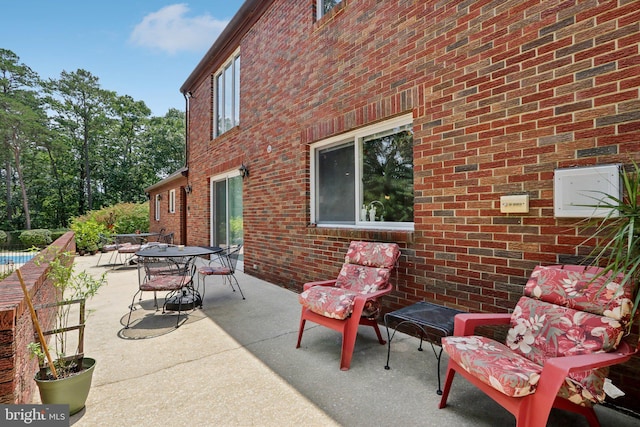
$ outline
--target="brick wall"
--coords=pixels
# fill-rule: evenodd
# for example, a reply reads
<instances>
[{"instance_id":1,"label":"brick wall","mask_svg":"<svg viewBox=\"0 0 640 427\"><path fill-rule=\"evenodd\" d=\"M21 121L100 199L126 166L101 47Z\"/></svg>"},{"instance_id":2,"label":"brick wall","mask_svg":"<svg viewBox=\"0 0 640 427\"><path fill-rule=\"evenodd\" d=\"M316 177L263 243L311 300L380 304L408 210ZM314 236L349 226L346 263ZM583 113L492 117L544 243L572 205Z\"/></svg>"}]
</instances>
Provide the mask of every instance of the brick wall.
<instances>
[{"instance_id":1,"label":"brick wall","mask_svg":"<svg viewBox=\"0 0 640 427\"><path fill-rule=\"evenodd\" d=\"M149 198L150 232L159 232L164 228L164 234L174 232L174 244L186 244L187 236L183 232L181 225L184 216L187 215L186 204L184 198L189 196L184 193L184 188L187 184L187 177L181 177L165 184L153 188L149 194ZM169 192L175 189L175 213L169 213ZM160 220L155 220L155 202L157 193L161 196L160 205Z\"/></svg>"},{"instance_id":2,"label":"brick wall","mask_svg":"<svg viewBox=\"0 0 640 427\"><path fill-rule=\"evenodd\" d=\"M473 311L504 312L513 308L534 265L573 262L588 253L574 220L553 218L553 173L556 168L640 160L640 30L638 1L461 1L345 0L343 6L316 23L310 1L276 0L240 43L242 61L240 126L211 140L211 80L209 75L194 85L190 125L190 180L195 190L189 201L189 242L204 245L209 239L208 181L210 176L247 164L252 174L244 182L245 272L299 291L303 282L334 277L351 239L396 241L403 249L396 290L385 302L387 311L424 299ZM415 230L410 232L323 228L310 225L309 143L409 111L414 115ZM629 377L640 374L638 359L612 376L629 393L624 403L640 413L640 385ZM529 214L500 214L500 195L529 194L531 208Z\"/></svg>"},{"instance_id":3,"label":"brick wall","mask_svg":"<svg viewBox=\"0 0 640 427\"><path fill-rule=\"evenodd\" d=\"M37 386L33 378L38 369L37 360L31 358L27 348L28 344L34 341L34 325L17 275L15 272L0 282L0 352L0 403L4 404L25 403L30 403ZM38 256L40 266L32 260L22 266L20 270L34 305L55 302L54 286L45 276L48 267L48 263L58 251L75 253L75 241L73 232L68 232L58 239ZM47 312L43 310L39 314L42 330L50 329L54 322L53 311ZM73 262L73 257L69 257L69 262Z\"/></svg>"}]
</instances>

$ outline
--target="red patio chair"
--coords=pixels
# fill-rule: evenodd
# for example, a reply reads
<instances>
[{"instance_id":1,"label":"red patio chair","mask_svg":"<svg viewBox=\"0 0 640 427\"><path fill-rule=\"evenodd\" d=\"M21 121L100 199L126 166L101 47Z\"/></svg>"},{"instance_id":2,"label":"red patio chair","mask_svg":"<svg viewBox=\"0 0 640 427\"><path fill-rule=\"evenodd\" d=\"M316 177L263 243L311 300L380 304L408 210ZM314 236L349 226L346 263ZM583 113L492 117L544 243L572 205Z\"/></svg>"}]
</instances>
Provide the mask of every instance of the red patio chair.
<instances>
[{"instance_id":1,"label":"red patio chair","mask_svg":"<svg viewBox=\"0 0 640 427\"><path fill-rule=\"evenodd\" d=\"M305 324L309 320L342 333L342 350L340 366L342 370L349 370L359 325L367 325L373 327L381 344L385 344L375 318L379 312L378 298L392 291L393 287L389 280L393 269L400 255L399 246L394 243L354 242L350 244L345 261L337 279L333 280L307 283L303 285L303 291L299 296L299 302L303 305L296 348L300 347Z\"/></svg>"},{"instance_id":2,"label":"red patio chair","mask_svg":"<svg viewBox=\"0 0 640 427\"><path fill-rule=\"evenodd\" d=\"M535 268L525 287L524 293L512 314L461 314L456 316L454 336L442 338L443 349L450 356L440 408L445 407L455 373L459 373L515 416L518 427L541 427L546 425L551 408L555 407L584 415L592 427L600 425L592 405L602 402L605 398L604 383L610 365L626 362L637 351L622 340L629 324L632 305L632 285L603 277L593 278L599 269L578 266L541 266ZM505 345L483 336L472 335L476 327L490 324L510 324Z\"/></svg>"}]
</instances>

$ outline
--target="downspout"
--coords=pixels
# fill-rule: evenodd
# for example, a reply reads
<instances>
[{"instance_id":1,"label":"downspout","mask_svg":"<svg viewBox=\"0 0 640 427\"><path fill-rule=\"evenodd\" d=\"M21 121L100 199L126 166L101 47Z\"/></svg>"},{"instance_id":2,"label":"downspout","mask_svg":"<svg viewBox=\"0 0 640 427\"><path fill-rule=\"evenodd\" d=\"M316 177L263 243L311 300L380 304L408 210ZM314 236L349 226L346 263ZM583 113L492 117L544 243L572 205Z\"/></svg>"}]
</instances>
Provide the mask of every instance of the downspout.
<instances>
[{"instance_id":1,"label":"downspout","mask_svg":"<svg viewBox=\"0 0 640 427\"><path fill-rule=\"evenodd\" d=\"M185 99L185 136L184 169L183 174L187 179L187 184L186 188L191 188L189 184L189 164L190 142L190 137L189 133L190 127L190 100L192 96L192 91L184 91L183 95ZM189 206L185 196L182 205L182 212L181 214L183 217L180 221L181 240L183 244L187 244L188 237L187 213ZM187 195L186 190L182 192L183 196Z\"/></svg>"},{"instance_id":2,"label":"downspout","mask_svg":"<svg viewBox=\"0 0 640 427\"><path fill-rule=\"evenodd\" d=\"M184 166L188 171L189 155L189 145L190 141L189 134L190 110L190 105L191 91L182 93L185 99L185 155Z\"/></svg>"}]
</instances>

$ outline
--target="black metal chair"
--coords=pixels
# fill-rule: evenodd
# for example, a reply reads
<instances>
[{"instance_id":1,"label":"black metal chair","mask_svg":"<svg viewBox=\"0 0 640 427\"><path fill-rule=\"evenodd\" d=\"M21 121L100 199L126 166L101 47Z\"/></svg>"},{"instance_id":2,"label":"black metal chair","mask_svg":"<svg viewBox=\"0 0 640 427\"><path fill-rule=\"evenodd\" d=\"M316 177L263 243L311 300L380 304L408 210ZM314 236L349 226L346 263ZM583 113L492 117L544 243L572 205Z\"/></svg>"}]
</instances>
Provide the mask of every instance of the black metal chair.
<instances>
[{"instance_id":1,"label":"black metal chair","mask_svg":"<svg viewBox=\"0 0 640 427\"><path fill-rule=\"evenodd\" d=\"M192 309L201 304L201 299L193 285L193 277L195 273L195 264L192 259L178 258L156 258L139 256L138 260L140 273L139 286L133 297L126 327L129 328L132 312L136 310L135 303L136 296L140 295L140 300L144 291L154 292L154 305L157 312L159 308L157 292L167 292L162 308L163 315L166 311L177 311L176 327L179 327L181 312Z\"/></svg>"},{"instance_id":2,"label":"black metal chair","mask_svg":"<svg viewBox=\"0 0 640 427\"><path fill-rule=\"evenodd\" d=\"M212 261L207 265L199 268L199 273L203 283L203 287L202 296L204 297L206 286L204 286L204 279L208 276L223 276L223 283L228 282L234 293L236 290L233 283L234 282L240 292L243 300L246 299L235 275L237 263L242 249L242 244L235 246L231 246L218 253L218 258Z\"/></svg>"}]
</instances>

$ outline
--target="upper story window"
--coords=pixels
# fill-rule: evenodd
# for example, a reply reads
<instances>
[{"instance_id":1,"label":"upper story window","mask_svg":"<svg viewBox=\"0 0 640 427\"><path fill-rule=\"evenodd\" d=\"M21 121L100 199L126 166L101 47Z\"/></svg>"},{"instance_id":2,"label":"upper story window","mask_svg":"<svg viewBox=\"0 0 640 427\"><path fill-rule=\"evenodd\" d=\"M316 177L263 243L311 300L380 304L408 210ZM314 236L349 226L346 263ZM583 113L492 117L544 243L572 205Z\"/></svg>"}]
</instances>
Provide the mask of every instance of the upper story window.
<instances>
[{"instance_id":1,"label":"upper story window","mask_svg":"<svg viewBox=\"0 0 640 427\"><path fill-rule=\"evenodd\" d=\"M319 19L332 10L335 6L339 4L343 0L317 0L317 19Z\"/></svg>"},{"instance_id":2,"label":"upper story window","mask_svg":"<svg viewBox=\"0 0 640 427\"><path fill-rule=\"evenodd\" d=\"M407 115L339 136L314 144L311 148L311 183L312 189L311 202L312 222L319 225L344 226L352 226L366 228L394 228L412 230L414 217L413 166L413 140L412 117Z\"/></svg>"},{"instance_id":3,"label":"upper story window","mask_svg":"<svg viewBox=\"0 0 640 427\"><path fill-rule=\"evenodd\" d=\"M176 207L176 191L177 190L173 189L169 191L169 213L175 213Z\"/></svg>"},{"instance_id":4,"label":"upper story window","mask_svg":"<svg viewBox=\"0 0 640 427\"><path fill-rule=\"evenodd\" d=\"M213 121L214 137L219 136L234 127L239 125L240 107L240 55L237 51L213 76L214 95L213 98Z\"/></svg>"}]
</instances>

